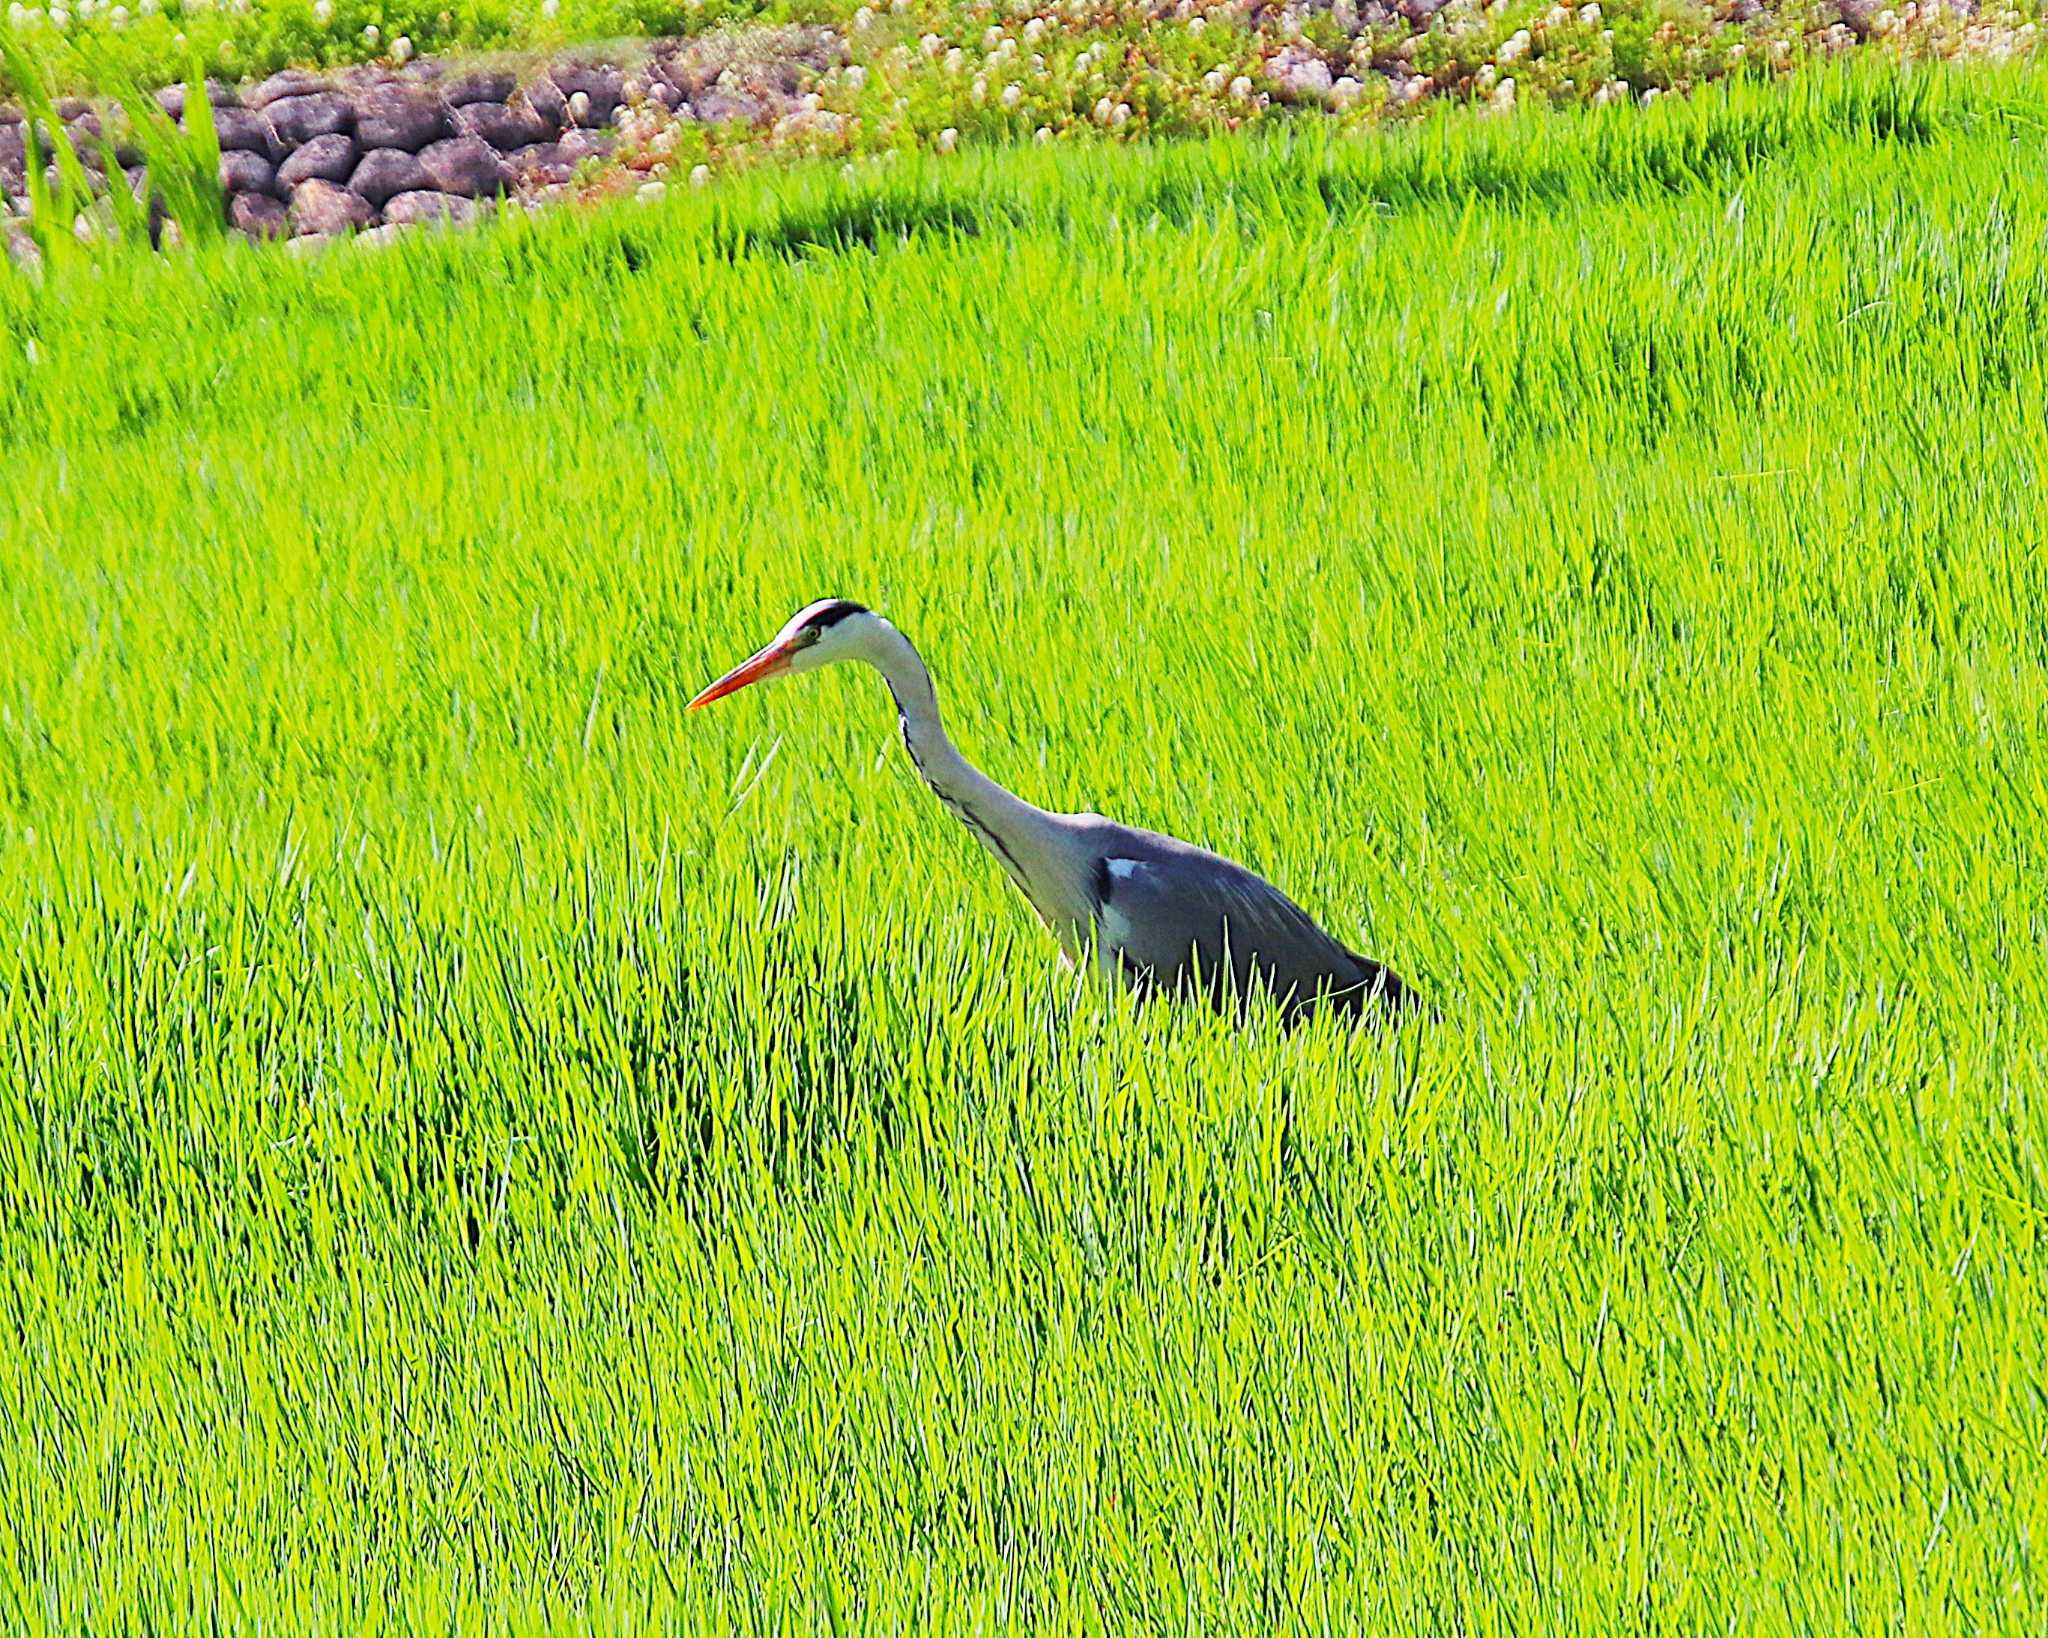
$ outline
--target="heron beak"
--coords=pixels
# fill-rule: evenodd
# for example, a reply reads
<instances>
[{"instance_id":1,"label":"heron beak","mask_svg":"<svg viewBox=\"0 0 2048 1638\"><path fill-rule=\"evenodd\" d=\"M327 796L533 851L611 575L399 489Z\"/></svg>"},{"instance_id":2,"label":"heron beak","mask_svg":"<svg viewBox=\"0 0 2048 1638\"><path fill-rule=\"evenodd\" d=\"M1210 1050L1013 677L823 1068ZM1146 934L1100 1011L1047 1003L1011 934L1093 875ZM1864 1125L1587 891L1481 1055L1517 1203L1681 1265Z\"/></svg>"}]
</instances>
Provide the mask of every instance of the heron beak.
<instances>
[{"instance_id":1,"label":"heron beak","mask_svg":"<svg viewBox=\"0 0 2048 1638\"><path fill-rule=\"evenodd\" d=\"M771 644L714 682L688 703L687 709L694 711L731 694L753 683L775 675L786 669L791 659L791 650L784 645Z\"/></svg>"}]
</instances>

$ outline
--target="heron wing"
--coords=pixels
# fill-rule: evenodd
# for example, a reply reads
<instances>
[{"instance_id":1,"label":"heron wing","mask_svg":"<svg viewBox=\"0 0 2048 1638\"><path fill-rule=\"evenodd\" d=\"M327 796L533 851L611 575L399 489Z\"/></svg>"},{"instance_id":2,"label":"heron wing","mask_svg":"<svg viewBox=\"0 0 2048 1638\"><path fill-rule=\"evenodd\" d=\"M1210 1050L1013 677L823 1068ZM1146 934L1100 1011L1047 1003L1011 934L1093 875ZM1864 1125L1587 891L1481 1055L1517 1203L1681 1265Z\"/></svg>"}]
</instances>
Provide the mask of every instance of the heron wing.
<instances>
[{"instance_id":1,"label":"heron wing","mask_svg":"<svg viewBox=\"0 0 2048 1638\"><path fill-rule=\"evenodd\" d=\"M1117 834L1104 839L1096 872L1099 934L1128 978L1139 984L1193 985L1221 1004L1228 992L1242 997L1257 982L1283 1001L1303 1005L1320 995L1362 995L1374 987L1398 990L1398 980L1329 935L1279 889L1230 860L1173 839L1116 827Z\"/></svg>"}]
</instances>

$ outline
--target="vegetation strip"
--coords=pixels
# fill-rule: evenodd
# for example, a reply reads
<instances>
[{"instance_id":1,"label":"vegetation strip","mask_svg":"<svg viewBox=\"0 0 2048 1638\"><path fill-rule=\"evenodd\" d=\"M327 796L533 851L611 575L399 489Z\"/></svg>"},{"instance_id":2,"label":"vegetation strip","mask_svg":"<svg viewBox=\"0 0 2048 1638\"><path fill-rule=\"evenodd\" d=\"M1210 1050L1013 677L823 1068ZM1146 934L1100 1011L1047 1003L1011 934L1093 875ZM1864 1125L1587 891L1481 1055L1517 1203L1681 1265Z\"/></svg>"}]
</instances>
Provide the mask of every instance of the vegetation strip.
<instances>
[{"instance_id":1,"label":"vegetation strip","mask_svg":"<svg viewBox=\"0 0 2048 1638\"><path fill-rule=\"evenodd\" d=\"M1113 139L1239 130L1309 111L1342 126L1401 118L1446 97L1503 113L1523 103L1644 101L1730 76L1770 77L1860 44L1901 59L2012 56L2033 50L2032 14L1951 0L1889 8L1854 0L1814 8L1738 3L1715 12L1671 10L1649 0L1541 6L1521 1L1281 6L1256 0L1158 5L1032 0L952 5L904 4L856 9L832 27L737 24L710 32L599 48L531 47L521 57L422 59L396 29L342 33L331 6L309 34L294 14L279 14L275 49L331 58L383 54L382 61L311 71L294 67L238 87L210 81L220 112L218 173L227 220L249 236L390 234L409 224L467 220L501 196L529 201L637 186L651 198L675 175L697 180L772 158L861 158L976 141ZM8 74L86 82L147 63L169 21L160 13L113 28L105 10L62 15L15 5ZM160 208L120 118L75 96L60 105L88 187L108 198L103 178L119 167L132 197ZM27 132L18 114L0 113L0 188L13 212L28 211ZM191 9L177 23L217 25L214 57L235 56L236 13ZM102 123L112 119L113 161L101 157ZM182 92L171 90L164 105L182 116Z\"/></svg>"}]
</instances>

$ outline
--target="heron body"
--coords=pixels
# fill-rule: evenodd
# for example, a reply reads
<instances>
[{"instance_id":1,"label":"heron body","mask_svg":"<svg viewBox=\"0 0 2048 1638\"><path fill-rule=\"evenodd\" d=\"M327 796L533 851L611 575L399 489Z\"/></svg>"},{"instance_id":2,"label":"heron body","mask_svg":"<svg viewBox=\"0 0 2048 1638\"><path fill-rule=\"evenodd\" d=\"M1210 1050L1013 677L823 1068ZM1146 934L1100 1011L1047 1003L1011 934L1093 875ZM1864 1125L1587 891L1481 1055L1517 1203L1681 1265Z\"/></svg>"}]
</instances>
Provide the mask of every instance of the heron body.
<instances>
[{"instance_id":1,"label":"heron body","mask_svg":"<svg viewBox=\"0 0 2048 1638\"><path fill-rule=\"evenodd\" d=\"M1066 960L1142 992L1160 988L1203 995L1220 1008L1238 1007L1261 988L1271 994L1291 1018L1325 1006L1358 1016L1371 1007L1408 1005L1415 993L1384 965L1349 950L1278 889L1239 864L1177 839L1113 822L1099 815L1054 813L1026 802L973 767L945 735L930 674L907 637L890 622L855 603L834 599L815 603L796 614L771 643L690 702L693 710L759 680L847 661L864 661L882 674L896 702L905 749L923 782L988 849L1058 941Z\"/></svg>"}]
</instances>

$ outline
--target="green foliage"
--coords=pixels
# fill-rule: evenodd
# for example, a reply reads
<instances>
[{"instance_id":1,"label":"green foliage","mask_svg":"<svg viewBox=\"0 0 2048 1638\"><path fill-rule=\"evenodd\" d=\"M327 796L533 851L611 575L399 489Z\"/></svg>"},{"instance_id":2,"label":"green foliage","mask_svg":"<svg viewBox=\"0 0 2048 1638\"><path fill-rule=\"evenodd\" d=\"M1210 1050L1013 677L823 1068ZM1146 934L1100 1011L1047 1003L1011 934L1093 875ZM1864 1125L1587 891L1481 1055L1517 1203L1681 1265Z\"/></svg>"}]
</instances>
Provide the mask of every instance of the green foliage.
<instances>
[{"instance_id":1,"label":"green foliage","mask_svg":"<svg viewBox=\"0 0 2048 1638\"><path fill-rule=\"evenodd\" d=\"M1435 119L1368 137L970 153L844 179L837 164L308 264L232 245L0 294L0 1188L0 1601L11 1631L716 1630L2041 1631L2048 1019L2042 404L2048 379L2048 151L2031 74L1824 77L1620 116ZM1262 867L1345 936L1426 982L1444 1018L1385 1037L1224 1026L1073 983L992 864L911 777L873 677L825 673L684 716L689 695L817 594L878 604L920 641L964 749L1033 798L1174 829Z\"/></svg>"},{"instance_id":2,"label":"green foliage","mask_svg":"<svg viewBox=\"0 0 2048 1638\"><path fill-rule=\"evenodd\" d=\"M19 87L26 120L29 234L39 253L38 268L53 275L152 241L150 197L192 244L216 243L225 233L224 204L218 178L219 147L203 77L196 64L187 86L188 128L182 129L114 63L95 64L98 83L117 100L107 119L125 116L123 129L147 168L149 196L139 197L127 183L113 132L105 127L96 141L100 172L109 182L97 200L78 152L31 60L0 37L0 60ZM53 184L43 161L43 135L48 135L57 175Z\"/></svg>"},{"instance_id":3,"label":"green foliage","mask_svg":"<svg viewBox=\"0 0 2048 1638\"><path fill-rule=\"evenodd\" d=\"M114 97L127 117L128 130L146 168L151 190L161 201L166 218L177 223L189 243L219 240L225 232L225 204L219 180L220 149L202 65L194 59L185 84L187 119L183 128L116 63L101 63L94 77L102 89ZM134 243L144 237L146 202L137 202L124 187L110 189L114 201L135 206L135 214L125 215L123 237ZM109 179L121 174L108 142L104 170Z\"/></svg>"}]
</instances>

